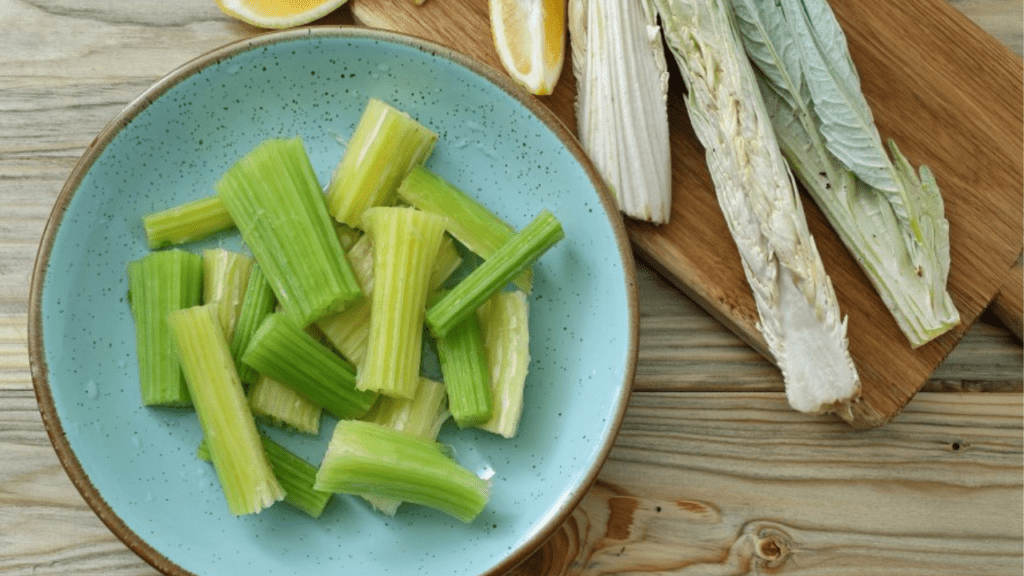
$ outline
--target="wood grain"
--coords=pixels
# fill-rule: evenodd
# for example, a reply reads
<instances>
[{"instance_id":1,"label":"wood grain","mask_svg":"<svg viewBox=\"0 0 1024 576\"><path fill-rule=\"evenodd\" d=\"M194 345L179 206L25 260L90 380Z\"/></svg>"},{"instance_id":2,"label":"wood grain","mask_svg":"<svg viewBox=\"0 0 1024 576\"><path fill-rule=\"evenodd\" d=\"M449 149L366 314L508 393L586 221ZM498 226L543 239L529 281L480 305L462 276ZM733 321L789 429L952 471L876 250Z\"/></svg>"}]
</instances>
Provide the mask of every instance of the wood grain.
<instances>
[{"instance_id":1,"label":"wood grain","mask_svg":"<svg viewBox=\"0 0 1024 576\"><path fill-rule=\"evenodd\" d=\"M834 2L834 9L848 36L851 52L883 138L894 138L912 162L931 166L943 191L951 232L950 290L963 324L923 347L912 349L865 276L814 204L805 202L809 224L832 280L843 312L849 316L850 349L862 379L863 397L844 418L858 428L881 425L895 417L995 296L1024 243L1022 212L1023 165L1022 69L1021 60L942 0L917 0L895 4L879 0L875 2ZM756 309L705 164L703 149L691 131L678 77L668 99L673 163L673 206L670 224L658 226L627 219L627 229L639 255L750 345L769 356L756 325ZM500 68L491 38L485 3L467 0L434 2L422 7L385 0L354 0L353 15L362 24L415 34L455 48ZM541 98L569 126L574 126L574 82L560 82L551 96ZM563 69L562 80L571 80L571 62Z\"/></svg>"},{"instance_id":2,"label":"wood grain","mask_svg":"<svg viewBox=\"0 0 1024 576\"><path fill-rule=\"evenodd\" d=\"M1021 394L1024 366L1021 344L990 315L975 323L930 378L925 388L891 424L857 433L835 418L801 416L786 408L776 368L646 263L639 263L641 347L635 390L620 437L596 485L553 539L513 573L543 576L746 574L1021 575L1022 467ZM61 186L85 148L109 120L161 76L207 50L263 32L223 17L211 0L108 2L104 0L0 0L0 235L0 575L153 576L157 572L124 546L98 519L67 478L47 438L33 394L26 344L28 286L40 234ZM951 2L1020 54L1021 12L1020 0L958 0ZM352 22L348 7L318 23L334 25ZM453 0L428 0L423 9L442 7ZM404 10L407 0L394 0L394 11Z\"/></svg>"}]
</instances>

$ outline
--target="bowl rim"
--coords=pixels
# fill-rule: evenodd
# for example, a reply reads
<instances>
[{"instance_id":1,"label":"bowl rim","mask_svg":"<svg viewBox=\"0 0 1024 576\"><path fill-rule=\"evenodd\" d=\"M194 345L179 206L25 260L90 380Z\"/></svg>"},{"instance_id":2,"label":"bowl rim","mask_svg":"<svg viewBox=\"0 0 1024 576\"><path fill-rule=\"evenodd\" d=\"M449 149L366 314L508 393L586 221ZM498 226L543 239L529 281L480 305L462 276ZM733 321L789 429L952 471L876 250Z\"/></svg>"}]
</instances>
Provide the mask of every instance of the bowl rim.
<instances>
[{"instance_id":1,"label":"bowl rim","mask_svg":"<svg viewBox=\"0 0 1024 576\"><path fill-rule=\"evenodd\" d=\"M125 524L92 483L70 445L56 409L48 377L42 326L42 293L52 248L65 213L74 195L91 168L117 134L150 105L173 87L209 66L239 54L269 45L309 38L360 38L408 46L449 61L488 81L516 100L546 126L575 158L593 185L613 231L623 267L628 309L627 357L613 421L579 487L556 513L548 517L530 537L520 542L503 560L483 573L487 576L502 576L516 567L538 550L563 524L574 511L594 483L610 452L620 429L632 391L638 355L639 316L637 279L633 253L623 220L613 196L575 136L557 116L538 99L500 72L465 54L435 42L409 34L350 25L315 25L300 28L269 32L231 42L197 56L166 74L133 100L107 124L86 148L61 189L45 225L34 264L29 293L28 342L31 377L43 424L63 468L78 491L100 520L130 549L159 572L171 576L195 576L154 548Z\"/></svg>"}]
</instances>

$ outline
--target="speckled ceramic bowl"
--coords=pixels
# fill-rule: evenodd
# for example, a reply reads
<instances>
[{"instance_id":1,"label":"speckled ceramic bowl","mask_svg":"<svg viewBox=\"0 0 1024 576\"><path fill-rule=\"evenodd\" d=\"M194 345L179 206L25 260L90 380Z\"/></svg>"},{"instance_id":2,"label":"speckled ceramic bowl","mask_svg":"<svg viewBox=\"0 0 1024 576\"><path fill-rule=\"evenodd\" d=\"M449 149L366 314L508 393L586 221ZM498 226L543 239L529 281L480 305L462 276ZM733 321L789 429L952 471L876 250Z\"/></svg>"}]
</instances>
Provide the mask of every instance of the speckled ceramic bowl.
<instances>
[{"instance_id":1,"label":"speckled ceramic bowl","mask_svg":"<svg viewBox=\"0 0 1024 576\"><path fill-rule=\"evenodd\" d=\"M502 574L524 559L566 519L595 478L610 449L624 413L635 368L637 329L635 277L629 244L611 198L570 133L543 107L495 72L442 47L390 33L353 28L312 28L265 35L217 50L175 70L128 106L88 148L59 197L44 235L33 278L29 338L33 378L44 423L69 476L98 516L132 549L163 573L225 576L351 574ZM265 138L302 135L320 179L326 182L369 96L393 103L439 133L441 140L427 165L475 196L516 227L524 226L544 206L562 221L567 237L538 262L531 304L532 360L520 433L514 440L447 426L440 439L452 446L458 461L478 473L493 470L492 500L478 519L468 525L418 506L405 505L394 518L381 517L356 498L337 496L320 519L311 519L282 504L247 518L229 515L212 468L194 457L201 433L193 412L140 406L133 322L126 298L126 263L147 253L141 215L213 193L212 184L238 158ZM319 438L270 433L317 464L334 424L325 417ZM191 247L241 246L235 234L224 234Z\"/></svg>"}]
</instances>

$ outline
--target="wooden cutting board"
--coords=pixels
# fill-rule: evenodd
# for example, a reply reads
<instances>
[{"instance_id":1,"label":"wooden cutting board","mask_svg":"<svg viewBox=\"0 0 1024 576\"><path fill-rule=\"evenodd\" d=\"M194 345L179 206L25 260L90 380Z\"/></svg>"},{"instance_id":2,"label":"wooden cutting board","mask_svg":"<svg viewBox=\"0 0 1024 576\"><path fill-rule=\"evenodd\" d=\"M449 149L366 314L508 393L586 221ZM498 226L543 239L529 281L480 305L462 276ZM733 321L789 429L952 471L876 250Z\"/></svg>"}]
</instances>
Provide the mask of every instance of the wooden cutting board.
<instances>
[{"instance_id":1,"label":"wooden cutting board","mask_svg":"<svg viewBox=\"0 0 1024 576\"><path fill-rule=\"evenodd\" d=\"M857 429L882 425L897 415L1006 283L1024 244L1024 180L1023 62L942 0L863 0L832 3L844 31L883 138L893 138L913 164L931 166L944 196L951 237L950 291L963 321L957 328L920 348L913 350L862 272L812 202L804 202L809 225L836 290L841 309L849 316L850 349L862 379L863 398L844 419ZM684 87L674 69L669 104L673 153L673 209L669 224L656 226L627 219L626 226L637 254L756 349L767 355L766 347L756 328L756 310L733 243L717 203L701 146L692 132L681 95ZM491 38L486 0L429 0L419 7L408 0L351 0L353 18L362 25L403 32L443 44L501 69ZM575 132L575 83L568 58L553 95L538 98Z\"/></svg>"}]
</instances>

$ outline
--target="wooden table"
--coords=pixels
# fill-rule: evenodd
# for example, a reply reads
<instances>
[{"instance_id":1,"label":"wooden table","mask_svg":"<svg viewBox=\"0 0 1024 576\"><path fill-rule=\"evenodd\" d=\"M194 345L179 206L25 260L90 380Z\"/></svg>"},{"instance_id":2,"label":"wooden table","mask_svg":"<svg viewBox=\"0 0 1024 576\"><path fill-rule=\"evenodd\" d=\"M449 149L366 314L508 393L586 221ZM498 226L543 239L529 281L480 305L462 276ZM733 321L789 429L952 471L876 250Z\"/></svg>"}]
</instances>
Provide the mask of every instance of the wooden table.
<instances>
[{"instance_id":1,"label":"wooden table","mask_svg":"<svg viewBox=\"0 0 1024 576\"><path fill-rule=\"evenodd\" d=\"M857 432L835 418L802 416L787 407L778 370L640 261L640 355L634 393L619 437L598 481L568 522L515 574L825 574L850 575L1021 574L1024 569L1024 487L1022 483L1022 347L991 313L973 328L896 421L879 429ZM51 207L75 162L102 127L151 83L182 63L213 48L260 32L221 15L212 0L110 2L97 0L0 0L0 279L0 574L154 574L153 570L113 536L82 500L57 460L41 422L31 383L26 336L29 283L38 242ZM952 4L1017 53L1022 51L1022 2L1018 0L952 0ZM344 7L321 23L347 23L350 17Z\"/></svg>"}]
</instances>

